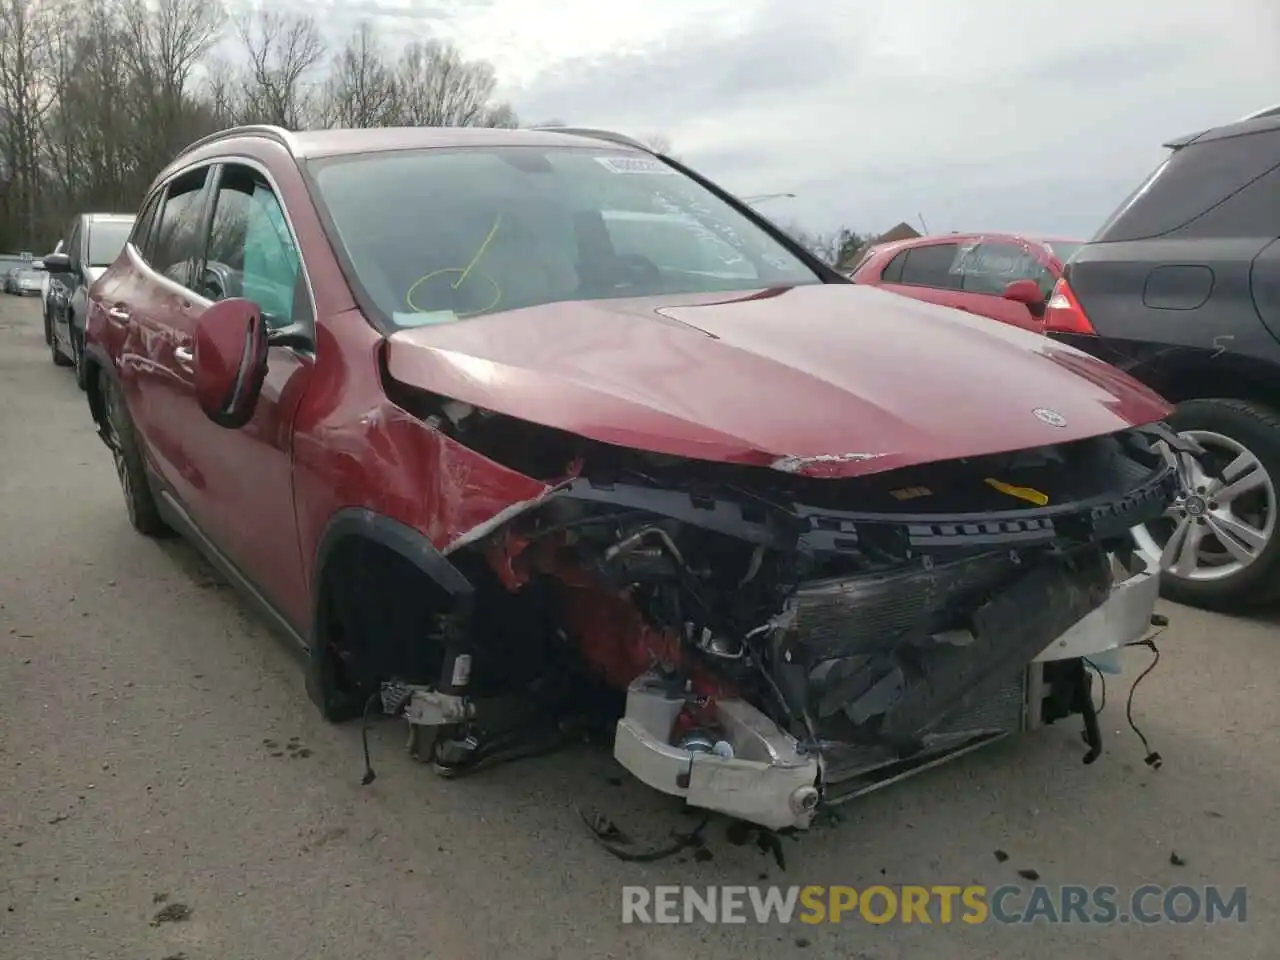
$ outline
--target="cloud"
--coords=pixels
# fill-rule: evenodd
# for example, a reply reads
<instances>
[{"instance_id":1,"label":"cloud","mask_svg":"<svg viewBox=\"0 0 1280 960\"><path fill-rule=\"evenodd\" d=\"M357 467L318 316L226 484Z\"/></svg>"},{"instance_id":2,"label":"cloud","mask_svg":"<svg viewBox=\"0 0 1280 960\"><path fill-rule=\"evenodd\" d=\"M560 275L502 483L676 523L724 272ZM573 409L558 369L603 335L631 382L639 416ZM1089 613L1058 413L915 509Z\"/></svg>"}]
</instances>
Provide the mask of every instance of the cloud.
<instances>
[{"instance_id":1,"label":"cloud","mask_svg":"<svg viewBox=\"0 0 1280 960\"><path fill-rule=\"evenodd\" d=\"M668 136L688 163L742 193L794 192L797 199L775 201L770 212L815 226L881 229L921 212L932 230L983 228L1087 236L1163 154L1160 144L1171 136L1237 117L1280 97L1280 18L1268 0L1170 1L1076 0L1068 10L1023 0L865 0L861 2L770 0L682 5L656 0L633 11L611 9L602 29L574 3L541 7L541 22L522 21L527 43L513 49L498 35L481 44L465 42L502 2L497 0L485 14L453 30L459 41L494 60L521 115Z\"/></svg>"},{"instance_id":2,"label":"cloud","mask_svg":"<svg viewBox=\"0 0 1280 960\"><path fill-rule=\"evenodd\" d=\"M465 55L493 61L506 96L524 119L609 127L635 135L664 134L687 163L741 194L796 193L763 209L815 229L880 230L921 213L931 230L986 229L1087 236L1163 155L1162 142L1280 101L1280 5L1273 0L1076 0L1065 6L1033 0L657 0L628 4L580 0L343 0L284 1L314 13L331 42L341 42L364 16L373 18L390 47L435 35L456 42Z\"/></svg>"}]
</instances>

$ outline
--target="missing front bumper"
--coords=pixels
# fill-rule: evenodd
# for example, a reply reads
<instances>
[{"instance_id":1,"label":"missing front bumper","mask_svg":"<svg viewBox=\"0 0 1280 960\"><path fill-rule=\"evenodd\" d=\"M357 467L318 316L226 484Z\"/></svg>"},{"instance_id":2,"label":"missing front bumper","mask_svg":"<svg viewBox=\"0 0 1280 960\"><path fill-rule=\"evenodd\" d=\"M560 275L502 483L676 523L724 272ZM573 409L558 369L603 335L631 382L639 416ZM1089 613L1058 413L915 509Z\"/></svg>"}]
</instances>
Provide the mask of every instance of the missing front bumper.
<instances>
[{"instance_id":1,"label":"missing front bumper","mask_svg":"<svg viewBox=\"0 0 1280 960\"><path fill-rule=\"evenodd\" d=\"M996 694L937 725L914 755L905 757L889 749L828 743L813 752L743 700L718 701L716 710L732 755L680 748L670 741L685 698L651 673L636 679L629 688L625 715L617 725L614 753L619 762L642 782L664 793L684 798L690 804L774 829L809 828L820 804L832 805L859 797L1010 735L1039 726L1046 694L1042 682L1044 662L1094 656L1140 640L1149 629L1158 593L1158 572L1136 552L1124 560L1112 557L1115 582L1106 600L1056 639L1026 667L1018 668Z\"/></svg>"}]
</instances>

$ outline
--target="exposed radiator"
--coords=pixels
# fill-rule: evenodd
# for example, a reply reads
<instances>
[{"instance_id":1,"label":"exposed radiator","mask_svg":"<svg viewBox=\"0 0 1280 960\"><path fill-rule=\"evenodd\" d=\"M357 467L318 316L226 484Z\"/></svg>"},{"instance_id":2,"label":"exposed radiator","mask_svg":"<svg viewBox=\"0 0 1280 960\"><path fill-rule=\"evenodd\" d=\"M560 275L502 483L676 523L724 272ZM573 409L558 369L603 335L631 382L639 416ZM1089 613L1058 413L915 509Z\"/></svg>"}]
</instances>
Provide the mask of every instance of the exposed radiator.
<instances>
[{"instance_id":1,"label":"exposed radiator","mask_svg":"<svg viewBox=\"0 0 1280 960\"><path fill-rule=\"evenodd\" d=\"M980 604L990 592L1019 572L1019 566L1006 551L913 570L820 581L802 586L795 595L795 624L783 647L800 663L816 664L824 659L893 648L909 638L920 638L956 626L955 618Z\"/></svg>"}]
</instances>

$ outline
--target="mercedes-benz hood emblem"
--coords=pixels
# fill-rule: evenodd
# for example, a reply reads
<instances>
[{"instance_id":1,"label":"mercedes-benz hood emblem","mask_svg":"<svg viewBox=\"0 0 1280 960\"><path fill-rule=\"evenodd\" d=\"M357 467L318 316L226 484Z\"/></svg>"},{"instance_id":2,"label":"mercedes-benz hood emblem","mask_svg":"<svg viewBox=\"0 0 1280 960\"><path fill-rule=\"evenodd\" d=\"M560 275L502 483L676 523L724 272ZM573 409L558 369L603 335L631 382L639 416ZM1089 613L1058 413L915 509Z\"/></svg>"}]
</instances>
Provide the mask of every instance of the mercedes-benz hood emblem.
<instances>
[{"instance_id":1,"label":"mercedes-benz hood emblem","mask_svg":"<svg viewBox=\"0 0 1280 960\"><path fill-rule=\"evenodd\" d=\"M1048 408L1037 408L1033 410L1033 415L1042 422L1055 427L1065 427L1067 423L1066 418L1056 411Z\"/></svg>"}]
</instances>

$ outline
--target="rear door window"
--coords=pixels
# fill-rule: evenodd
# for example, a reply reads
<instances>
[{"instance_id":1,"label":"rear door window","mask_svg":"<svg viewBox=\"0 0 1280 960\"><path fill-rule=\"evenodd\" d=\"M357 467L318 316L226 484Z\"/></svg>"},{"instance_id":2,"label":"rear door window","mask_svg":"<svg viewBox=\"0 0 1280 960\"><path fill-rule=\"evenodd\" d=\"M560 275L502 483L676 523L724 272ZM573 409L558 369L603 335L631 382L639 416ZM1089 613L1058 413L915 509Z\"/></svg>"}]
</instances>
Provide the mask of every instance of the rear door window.
<instances>
[{"instance_id":1,"label":"rear door window","mask_svg":"<svg viewBox=\"0 0 1280 960\"><path fill-rule=\"evenodd\" d=\"M160 274L184 286L191 287L191 270L200 253L204 190L208 174L207 167L180 176L170 183L152 243L151 266Z\"/></svg>"},{"instance_id":2,"label":"rear door window","mask_svg":"<svg viewBox=\"0 0 1280 960\"><path fill-rule=\"evenodd\" d=\"M74 268L79 269L82 263L82 230L81 223L78 218L70 228L67 241L67 252L71 263Z\"/></svg>"},{"instance_id":3,"label":"rear door window","mask_svg":"<svg viewBox=\"0 0 1280 960\"><path fill-rule=\"evenodd\" d=\"M940 289L961 289L961 276L955 266L960 247L957 243L943 243L909 248L906 254L899 283L930 287Z\"/></svg>"},{"instance_id":4,"label":"rear door window","mask_svg":"<svg viewBox=\"0 0 1280 960\"><path fill-rule=\"evenodd\" d=\"M884 268L881 274L881 281L887 283L901 283L903 270L906 260L909 251L905 250L893 257L890 261Z\"/></svg>"},{"instance_id":5,"label":"rear door window","mask_svg":"<svg viewBox=\"0 0 1280 960\"><path fill-rule=\"evenodd\" d=\"M163 189L152 196L145 205L143 211L135 222L130 238L130 242L144 259L148 259L148 240L160 203L163 193Z\"/></svg>"},{"instance_id":6,"label":"rear door window","mask_svg":"<svg viewBox=\"0 0 1280 960\"><path fill-rule=\"evenodd\" d=\"M1094 238L1102 242L1131 241L1161 236L1187 224L1236 194L1280 164L1280 130L1271 130L1192 144L1175 151L1112 216Z\"/></svg>"}]
</instances>

